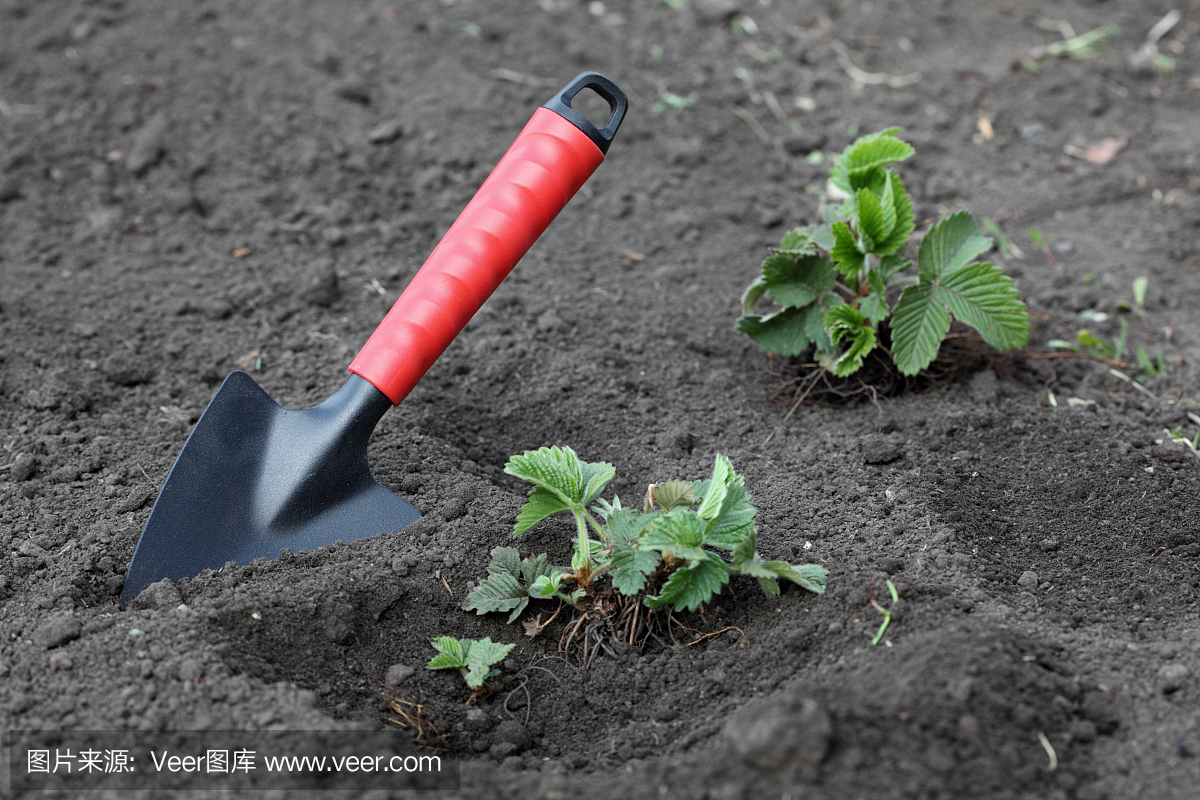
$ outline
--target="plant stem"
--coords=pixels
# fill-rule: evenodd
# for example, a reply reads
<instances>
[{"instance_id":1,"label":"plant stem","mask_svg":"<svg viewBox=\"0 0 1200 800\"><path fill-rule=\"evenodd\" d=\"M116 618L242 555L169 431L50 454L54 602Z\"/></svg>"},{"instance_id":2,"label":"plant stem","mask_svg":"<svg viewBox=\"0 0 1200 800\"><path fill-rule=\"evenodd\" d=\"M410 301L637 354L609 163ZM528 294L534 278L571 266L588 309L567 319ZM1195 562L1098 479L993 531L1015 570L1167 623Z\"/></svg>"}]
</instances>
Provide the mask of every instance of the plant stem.
<instances>
[{"instance_id":1,"label":"plant stem","mask_svg":"<svg viewBox=\"0 0 1200 800\"><path fill-rule=\"evenodd\" d=\"M591 525L598 535L603 541L608 542L609 538L605 530L590 513L585 509L583 513L586 519Z\"/></svg>"},{"instance_id":2,"label":"plant stem","mask_svg":"<svg viewBox=\"0 0 1200 800\"><path fill-rule=\"evenodd\" d=\"M585 518L585 516L590 516L585 509L582 512L576 511L575 515L579 540L579 551L586 565L590 566L591 562L590 545Z\"/></svg>"}]
</instances>

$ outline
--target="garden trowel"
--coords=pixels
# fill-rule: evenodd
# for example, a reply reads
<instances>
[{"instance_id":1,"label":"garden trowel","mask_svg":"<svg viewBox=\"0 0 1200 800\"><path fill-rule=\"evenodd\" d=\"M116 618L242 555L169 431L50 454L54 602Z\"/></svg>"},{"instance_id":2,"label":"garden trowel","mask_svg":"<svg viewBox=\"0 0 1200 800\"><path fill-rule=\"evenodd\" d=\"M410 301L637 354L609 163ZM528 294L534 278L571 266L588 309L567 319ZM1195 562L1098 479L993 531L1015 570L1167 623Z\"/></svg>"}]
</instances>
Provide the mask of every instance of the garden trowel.
<instances>
[{"instance_id":1,"label":"garden trowel","mask_svg":"<svg viewBox=\"0 0 1200 800\"><path fill-rule=\"evenodd\" d=\"M206 568L219 569L230 561L245 564L258 557L277 558L284 548L296 551L402 529L420 517L419 511L374 480L366 459L367 440L382 415L405 397L602 161L625 115L628 101L619 86L596 72L580 74L534 115L353 361L348 381L323 404L304 410L283 409L243 371L228 375L191 433L155 502L127 572L121 599L128 602L152 582L195 576ZM590 89L609 104L607 122L599 128L571 104L583 89Z\"/></svg>"}]
</instances>

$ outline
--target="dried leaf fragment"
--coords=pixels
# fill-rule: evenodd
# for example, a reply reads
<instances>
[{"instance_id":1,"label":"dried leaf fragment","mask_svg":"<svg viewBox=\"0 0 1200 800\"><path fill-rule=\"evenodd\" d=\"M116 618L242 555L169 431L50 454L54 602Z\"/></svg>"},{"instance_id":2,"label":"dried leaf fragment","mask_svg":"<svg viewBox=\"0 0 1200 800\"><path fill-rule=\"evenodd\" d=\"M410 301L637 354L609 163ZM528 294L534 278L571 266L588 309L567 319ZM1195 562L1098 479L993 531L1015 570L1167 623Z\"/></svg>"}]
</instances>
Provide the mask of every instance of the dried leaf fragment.
<instances>
[{"instance_id":1,"label":"dried leaf fragment","mask_svg":"<svg viewBox=\"0 0 1200 800\"><path fill-rule=\"evenodd\" d=\"M1089 144L1084 148L1068 144L1064 149L1067 154L1087 161L1092 164L1103 165L1110 163L1130 143L1124 135L1105 138L1097 142Z\"/></svg>"}]
</instances>

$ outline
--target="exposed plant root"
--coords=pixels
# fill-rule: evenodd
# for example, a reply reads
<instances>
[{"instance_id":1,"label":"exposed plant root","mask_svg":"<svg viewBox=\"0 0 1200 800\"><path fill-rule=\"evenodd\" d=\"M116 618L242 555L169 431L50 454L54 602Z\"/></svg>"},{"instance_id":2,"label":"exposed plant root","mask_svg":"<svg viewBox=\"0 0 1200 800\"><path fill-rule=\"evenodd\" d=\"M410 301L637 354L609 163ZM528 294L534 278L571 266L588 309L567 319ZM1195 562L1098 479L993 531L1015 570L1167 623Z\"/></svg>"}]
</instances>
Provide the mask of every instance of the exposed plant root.
<instances>
[{"instance_id":1,"label":"exposed plant root","mask_svg":"<svg viewBox=\"0 0 1200 800\"><path fill-rule=\"evenodd\" d=\"M881 397L895 397L910 392L919 392L950 383L968 374L992 367L1000 374L1025 370L1024 358L1019 354L1003 354L988 345L975 330L956 321L943 341L936 358L927 368L912 376L903 375L896 367L890 352L890 335L884 323L880 330L880 346L869 354L858 372L846 378L838 378L820 365L798 357L786 359L770 357L768 371L778 383L781 395L794 401L788 416L806 400L836 405L867 401L875 402Z\"/></svg>"},{"instance_id":2,"label":"exposed plant root","mask_svg":"<svg viewBox=\"0 0 1200 800\"><path fill-rule=\"evenodd\" d=\"M652 639L664 646L675 646L679 644L672 629L676 627L700 635L676 619L668 610L647 608L641 601L641 596L627 597L616 592L607 592L594 599L592 606L568 623L560 638L559 653L566 657L575 656L581 668L588 670L602 651L613 658L617 655L609 643L627 645L642 650Z\"/></svg>"},{"instance_id":3,"label":"exposed plant root","mask_svg":"<svg viewBox=\"0 0 1200 800\"><path fill-rule=\"evenodd\" d=\"M443 752L451 752L449 736L442 726L436 714L424 704L423 690L419 690L420 700L416 702L392 694L387 691L379 692L396 716L389 718L389 721L404 729L411 730L422 747Z\"/></svg>"},{"instance_id":4,"label":"exposed plant root","mask_svg":"<svg viewBox=\"0 0 1200 800\"><path fill-rule=\"evenodd\" d=\"M744 631L736 626L726 626L726 627L716 631L701 634L697 631L693 633L700 634L695 636L692 641L684 646L691 646L699 643L704 640L718 636L730 631L736 631L744 636Z\"/></svg>"},{"instance_id":5,"label":"exposed plant root","mask_svg":"<svg viewBox=\"0 0 1200 800\"><path fill-rule=\"evenodd\" d=\"M544 667L530 664L512 677L519 683L512 688L506 696L503 705L503 710L516 720L517 718L510 706L513 696L519 691L524 693L526 710L522 724L527 725L531 714L532 706L532 696L528 689L529 671L535 670L547 673L562 689L562 682L554 672Z\"/></svg>"}]
</instances>

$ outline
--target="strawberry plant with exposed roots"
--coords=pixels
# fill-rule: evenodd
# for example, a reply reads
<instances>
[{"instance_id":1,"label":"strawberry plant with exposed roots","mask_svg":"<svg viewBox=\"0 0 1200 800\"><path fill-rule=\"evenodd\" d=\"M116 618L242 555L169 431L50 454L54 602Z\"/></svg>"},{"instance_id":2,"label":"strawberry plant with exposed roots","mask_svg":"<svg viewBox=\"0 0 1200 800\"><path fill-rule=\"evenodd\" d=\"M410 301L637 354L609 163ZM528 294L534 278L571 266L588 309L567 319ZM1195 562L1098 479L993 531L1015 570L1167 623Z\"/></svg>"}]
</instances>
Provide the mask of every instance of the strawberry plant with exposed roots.
<instances>
[{"instance_id":1,"label":"strawberry plant with exposed roots","mask_svg":"<svg viewBox=\"0 0 1200 800\"><path fill-rule=\"evenodd\" d=\"M841 206L823 207L824 224L793 229L764 262L762 272L744 292L738 328L756 340L764 352L790 357L812 352L815 370L808 377L810 390L823 377L848 378L863 370L867 357L881 352L888 369L912 377L931 367L955 319L976 330L984 342L1001 351L1021 348L1029 338L1029 316L1010 279L999 267L976 259L993 248L993 239L985 236L969 212L957 211L934 224L922 238L915 262L901 254L914 229L913 205L898 174L887 166L908 159L915 150L896 136L901 129L891 128L856 139L834 162L830 179L831 191L845 199ZM779 306L763 314L755 311L765 297Z\"/></svg>"},{"instance_id":2,"label":"strawberry plant with exposed roots","mask_svg":"<svg viewBox=\"0 0 1200 800\"><path fill-rule=\"evenodd\" d=\"M545 553L522 559L515 548L495 548L486 579L469 594L464 608L480 613L507 612L509 623L517 620L532 600L557 600L570 606L577 615L564 632L563 650L581 643L583 660L596 650L604 633L631 644L642 645L668 617L658 610L695 611L718 595L734 573L756 578L765 594L779 595L781 578L817 594L824 592L828 570L819 565L766 561L757 552L756 513L743 481L727 458L718 454L709 480L690 482L676 480L650 485L641 508L625 507L617 496L608 502L599 497L616 472L611 464L583 462L570 447L549 447L511 457L504 470L532 485L527 501L518 514L514 530L516 538L554 513L571 512L577 525L573 556L569 568L550 564ZM546 626L539 619L525 623L527 632L535 634Z\"/></svg>"}]
</instances>

